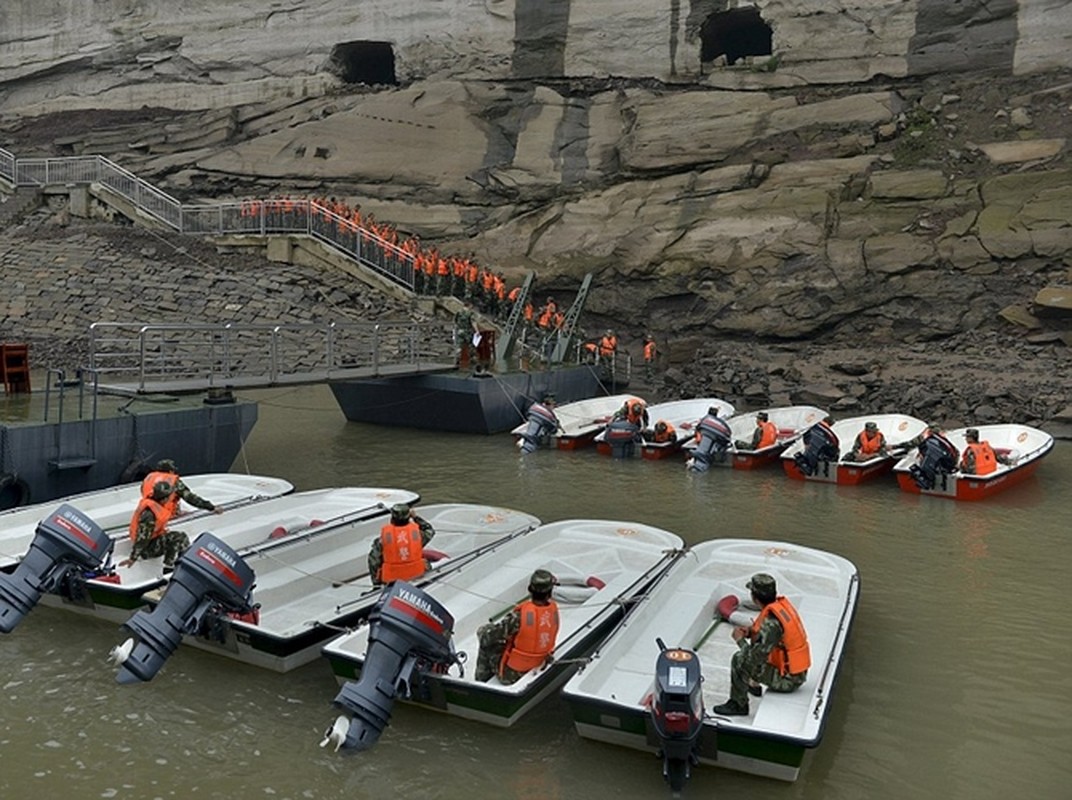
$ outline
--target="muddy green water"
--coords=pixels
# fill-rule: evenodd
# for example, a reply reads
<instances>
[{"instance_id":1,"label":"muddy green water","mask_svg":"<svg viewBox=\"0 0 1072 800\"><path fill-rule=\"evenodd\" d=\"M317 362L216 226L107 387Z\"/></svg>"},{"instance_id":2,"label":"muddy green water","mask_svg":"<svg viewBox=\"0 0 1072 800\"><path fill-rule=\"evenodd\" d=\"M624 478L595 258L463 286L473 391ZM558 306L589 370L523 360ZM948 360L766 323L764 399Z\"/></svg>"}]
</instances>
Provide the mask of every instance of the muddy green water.
<instances>
[{"instance_id":1,"label":"muddy green water","mask_svg":"<svg viewBox=\"0 0 1072 800\"><path fill-rule=\"evenodd\" d=\"M347 424L325 387L259 391L248 396L262 401L260 420L234 470L280 475L302 489L341 485L396 486L419 491L425 502L484 502L522 509L549 521L579 516L646 522L676 532L690 543L724 535L782 540L834 551L856 562L862 577L861 601L824 739L807 758L800 780L788 785L706 766L695 771L684 798L1065 798L1072 792L1072 624L1061 603L1069 581L1072 484L1072 446L1059 444L1030 481L983 503L967 504L901 494L893 477L856 488L790 482L778 467L750 473L721 469L693 477L678 462L612 461L593 452L542 452L520 460L509 436L471 437ZM125 637L115 626L40 607L12 634L0 639L0 797L167 798L583 798L669 798L654 756L579 739L563 701L552 697L511 729L503 730L401 705L376 749L346 758L318 748L321 731L336 715L329 705L337 689L325 661L280 676L183 647L149 685L119 688L107 652Z\"/></svg>"}]
</instances>

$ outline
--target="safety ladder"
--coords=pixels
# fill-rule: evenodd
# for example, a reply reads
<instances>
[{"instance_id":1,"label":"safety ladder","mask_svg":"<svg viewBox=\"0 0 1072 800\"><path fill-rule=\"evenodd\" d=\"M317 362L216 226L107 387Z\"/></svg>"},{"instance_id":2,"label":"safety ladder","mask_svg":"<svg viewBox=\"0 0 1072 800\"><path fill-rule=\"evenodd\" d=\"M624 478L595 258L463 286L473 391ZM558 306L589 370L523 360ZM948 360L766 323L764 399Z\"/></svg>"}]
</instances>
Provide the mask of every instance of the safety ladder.
<instances>
[{"instance_id":1,"label":"safety ladder","mask_svg":"<svg viewBox=\"0 0 1072 800\"><path fill-rule=\"evenodd\" d=\"M566 314L562 325L559 331L551 357L552 363L560 363L566 360L574 333L588 294L592 280L592 273L587 273L583 280L573 303Z\"/></svg>"},{"instance_id":2,"label":"safety ladder","mask_svg":"<svg viewBox=\"0 0 1072 800\"><path fill-rule=\"evenodd\" d=\"M524 281L514 302L506 323L503 328L503 335L497 344L496 353L496 363L499 370L504 371L507 367L508 360L512 354L519 328L522 324L524 307L527 303L535 277L535 272L529 272Z\"/></svg>"}]
</instances>

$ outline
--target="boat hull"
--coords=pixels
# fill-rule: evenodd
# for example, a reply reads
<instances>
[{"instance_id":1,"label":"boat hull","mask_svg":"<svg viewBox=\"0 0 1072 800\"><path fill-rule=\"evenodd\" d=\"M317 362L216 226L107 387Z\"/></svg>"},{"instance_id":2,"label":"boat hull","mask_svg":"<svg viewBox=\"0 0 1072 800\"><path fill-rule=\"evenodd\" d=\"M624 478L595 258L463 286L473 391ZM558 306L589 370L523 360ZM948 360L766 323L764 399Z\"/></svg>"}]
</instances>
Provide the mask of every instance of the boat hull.
<instances>
[{"instance_id":1,"label":"boat hull","mask_svg":"<svg viewBox=\"0 0 1072 800\"><path fill-rule=\"evenodd\" d=\"M717 725L705 724L698 750L699 759L702 764L736 770L768 778L791 782L797 779L808 749L799 743L718 730ZM570 697L567 701L572 713L578 734L585 738L643 751L658 752L658 746L649 739L649 713L644 709L626 710L617 705L596 700Z\"/></svg>"},{"instance_id":2,"label":"boat hull","mask_svg":"<svg viewBox=\"0 0 1072 800\"><path fill-rule=\"evenodd\" d=\"M818 468L815 474L807 475L800 471L793 459L782 458L782 462L785 473L792 479L849 486L853 486L873 480L891 471L896 461L892 458L875 459L868 463L847 463L819 462Z\"/></svg>"},{"instance_id":3,"label":"boat hull","mask_svg":"<svg viewBox=\"0 0 1072 800\"><path fill-rule=\"evenodd\" d=\"M511 609L525 594L529 577L536 568L552 569L564 584L556 588L560 625L551 665L524 673L518 681L507 686L494 679L484 683L475 680L471 668L460 674L421 673L421 689L406 702L501 727L510 726L569 679L577 667L625 616L626 610L683 552L679 536L638 524L598 520L569 520L545 525L489 551L459 568L450 580L431 585L426 591L454 615L453 642L457 650L468 653L470 666L479 654L479 627ZM333 640L322 651L340 684L360 677L367 653L369 630L362 628Z\"/></svg>"},{"instance_id":4,"label":"boat hull","mask_svg":"<svg viewBox=\"0 0 1072 800\"><path fill-rule=\"evenodd\" d=\"M985 499L1022 483L1036 472L1041 462L1053 449L1054 441L1051 435L1041 430L1018 424L1000 424L981 425L976 428L982 440L990 443L999 457L1005 457L998 464L994 472L984 476L963 473L958 470L951 473L936 472L935 485L932 489L920 489L912 475L912 468L921 462L919 453L907 453L894 467L899 486L905 492L965 501L976 501ZM966 428L947 430L946 435L954 445L963 440L966 444Z\"/></svg>"},{"instance_id":5,"label":"boat hull","mask_svg":"<svg viewBox=\"0 0 1072 800\"><path fill-rule=\"evenodd\" d=\"M940 475L933 489L923 490L915 482L910 473L898 472L897 478L900 488L905 492L965 501L976 501L985 499L1021 483L1030 477L1037 471L1040 461L1036 459L1011 470L988 477L957 474Z\"/></svg>"},{"instance_id":6,"label":"boat hull","mask_svg":"<svg viewBox=\"0 0 1072 800\"><path fill-rule=\"evenodd\" d=\"M786 781L797 779L807 751L821 742L859 597L859 577L854 564L834 554L786 543L750 540L712 539L691 548L645 592L645 602L632 611L592 656L591 663L569 681L561 693L571 710L578 732L584 737L652 752L659 750L650 713L657 655L666 645L683 647L695 653L701 670L705 716L696 755L704 763ZM738 649L732 633L737 625L749 626L759 609L745 600L725 625L717 610L723 599L747 597L747 580L758 571L775 574L780 588L799 610L811 645L812 664L804 684L792 693L764 692L761 698L752 698L748 715L719 718L713 709L728 696L731 680L729 666Z\"/></svg>"},{"instance_id":7,"label":"boat hull","mask_svg":"<svg viewBox=\"0 0 1072 800\"><path fill-rule=\"evenodd\" d=\"M597 373L587 366L563 367L545 371L471 374L463 372L334 382L330 385L336 400L347 419L355 422L453 432L490 434L508 431L524 421L524 411L533 401L553 392L560 404L597 396L602 391Z\"/></svg>"},{"instance_id":8,"label":"boat hull","mask_svg":"<svg viewBox=\"0 0 1072 800\"><path fill-rule=\"evenodd\" d=\"M522 693L509 694L478 684L441 679L434 675L426 675L423 680L427 690L420 699L407 699L408 703L503 728L511 726L537 704L560 688L576 671L577 663L556 663L542 672L538 681L531 682ZM363 663L326 651L324 652L339 685L360 678ZM589 652L609 633L625 614L620 609L609 615L585 637L576 650L580 653Z\"/></svg>"}]
</instances>

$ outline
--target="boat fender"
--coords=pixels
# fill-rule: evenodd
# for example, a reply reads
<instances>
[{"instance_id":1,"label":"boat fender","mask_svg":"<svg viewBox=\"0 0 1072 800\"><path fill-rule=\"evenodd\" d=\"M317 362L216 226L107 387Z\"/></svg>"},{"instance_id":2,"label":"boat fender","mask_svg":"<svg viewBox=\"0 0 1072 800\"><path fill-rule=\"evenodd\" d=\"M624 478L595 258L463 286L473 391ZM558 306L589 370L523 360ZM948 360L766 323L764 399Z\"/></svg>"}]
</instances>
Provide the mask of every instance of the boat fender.
<instances>
[{"instance_id":1,"label":"boat fender","mask_svg":"<svg viewBox=\"0 0 1072 800\"><path fill-rule=\"evenodd\" d=\"M288 533L287 528L283 526L278 526L269 533L268 540L273 540L285 537Z\"/></svg>"},{"instance_id":2,"label":"boat fender","mask_svg":"<svg viewBox=\"0 0 1072 800\"><path fill-rule=\"evenodd\" d=\"M0 632L10 633L33 608L45 592L55 593L70 589L70 581L84 583L80 571L99 569L111 556L113 542L101 527L72 505L64 504L39 523L29 548L14 572L10 574L0 573Z\"/></svg>"},{"instance_id":3,"label":"boat fender","mask_svg":"<svg viewBox=\"0 0 1072 800\"><path fill-rule=\"evenodd\" d=\"M228 618L255 625L259 625L260 621L260 605L256 604L249 612L244 612L232 611L228 612Z\"/></svg>"},{"instance_id":4,"label":"boat fender","mask_svg":"<svg viewBox=\"0 0 1072 800\"><path fill-rule=\"evenodd\" d=\"M120 667L115 680L121 684L151 680L178 646L184 634L197 635L218 640L227 634L226 612L250 613L255 608L251 598L256 575L238 553L213 534L205 532L200 535L180 557L158 604L151 611L139 610L123 625L134 635L112 651L113 660Z\"/></svg>"},{"instance_id":5,"label":"boat fender","mask_svg":"<svg viewBox=\"0 0 1072 800\"><path fill-rule=\"evenodd\" d=\"M595 576L588 576L584 585L598 589L603 589L606 585L604 581L599 578Z\"/></svg>"},{"instance_id":6,"label":"boat fender","mask_svg":"<svg viewBox=\"0 0 1072 800\"><path fill-rule=\"evenodd\" d=\"M423 556L430 562L437 562L449 558L449 556L444 552L428 548L424 548L422 551Z\"/></svg>"},{"instance_id":7,"label":"boat fender","mask_svg":"<svg viewBox=\"0 0 1072 800\"><path fill-rule=\"evenodd\" d=\"M14 473L2 473L0 477L0 511L9 509L24 505L28 502L30 493L28 484Z\"/></svg>"},{"instance_id":8,"label":"boat fender","mask_svg":"<svg viewBox=\"0 0 1072 800\"><path fill-rule=\"evenodd\" d=\"M308 527L312 528L317 527L324 524L324 520L314 518L309 522Z\"/></svg>"}]
</instances>

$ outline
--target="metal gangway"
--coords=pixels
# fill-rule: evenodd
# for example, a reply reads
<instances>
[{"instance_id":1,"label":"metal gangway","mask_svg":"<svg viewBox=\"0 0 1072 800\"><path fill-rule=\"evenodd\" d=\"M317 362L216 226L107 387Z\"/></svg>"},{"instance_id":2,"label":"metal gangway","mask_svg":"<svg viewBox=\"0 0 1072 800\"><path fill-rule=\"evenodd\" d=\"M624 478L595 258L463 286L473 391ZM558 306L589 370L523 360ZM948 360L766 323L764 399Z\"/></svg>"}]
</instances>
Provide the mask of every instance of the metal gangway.
<instances>
[{"instance_id":1,"label":"metal gangway","mask_svg":"<svg viewBox=\"0 0 1072 800\"><path fill-rule=\"evenodd\" d=\"M439 323L398 323L174 324L97 322L89 327L89 368L97 378L99 392L129 396L160 393L177 394L203 391L305 384L360 378L389 377L456 370L450 327Z\"/></svg>"}]
</instances>

